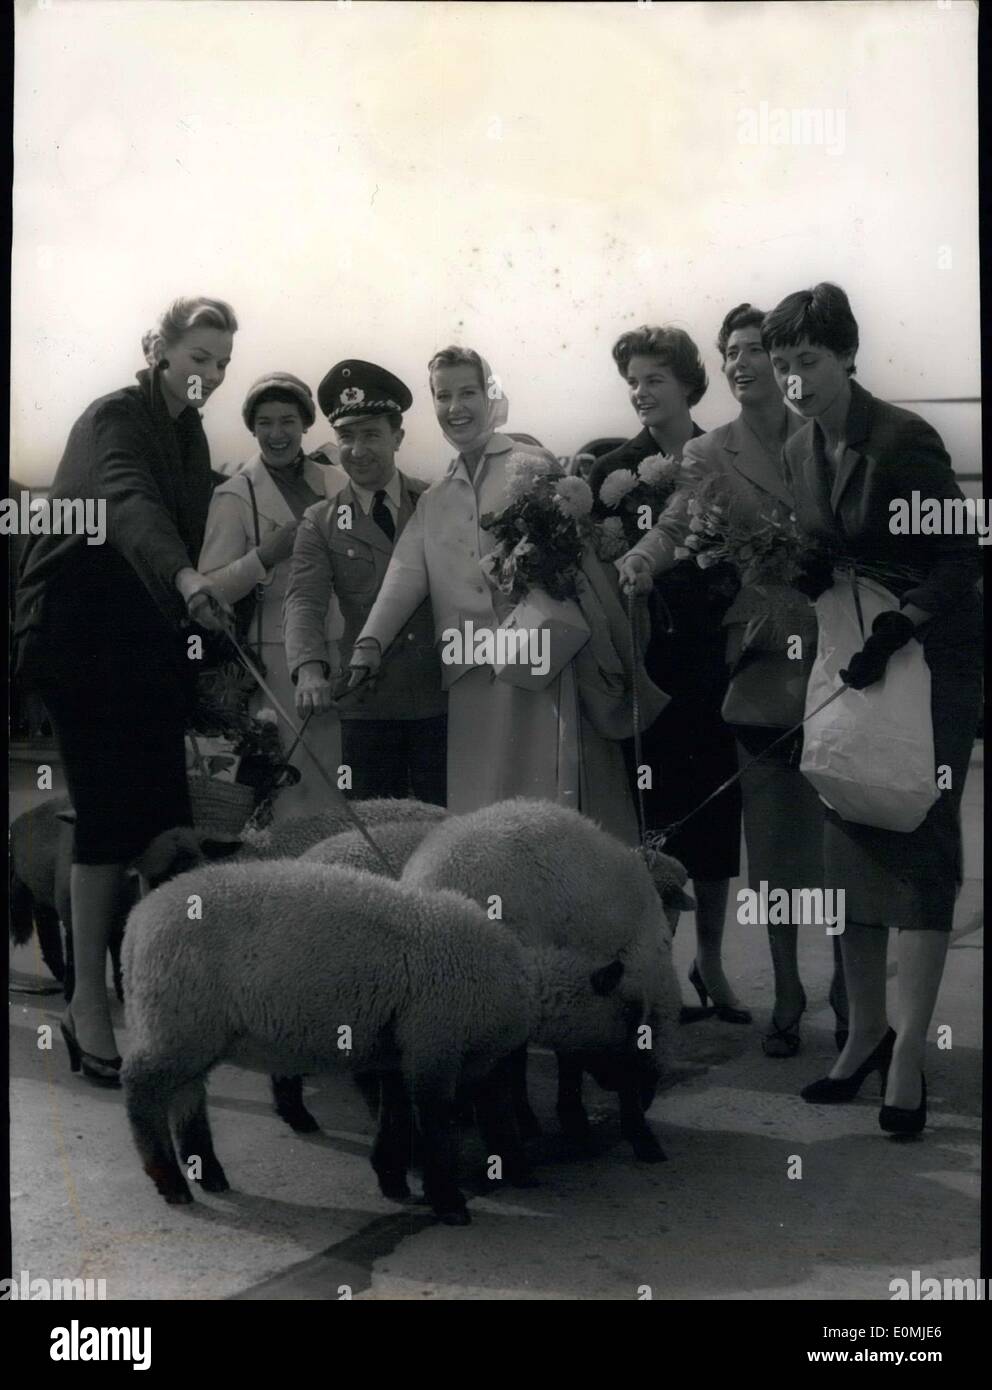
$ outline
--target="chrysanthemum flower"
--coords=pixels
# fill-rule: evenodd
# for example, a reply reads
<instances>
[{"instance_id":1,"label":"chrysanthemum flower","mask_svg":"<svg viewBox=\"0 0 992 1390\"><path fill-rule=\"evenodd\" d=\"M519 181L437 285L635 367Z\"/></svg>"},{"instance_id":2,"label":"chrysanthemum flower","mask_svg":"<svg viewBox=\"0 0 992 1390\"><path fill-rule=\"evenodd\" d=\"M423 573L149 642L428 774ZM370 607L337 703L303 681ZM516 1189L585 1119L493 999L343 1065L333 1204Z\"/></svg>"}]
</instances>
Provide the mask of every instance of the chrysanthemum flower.
<instances>
[{"instance_id":1,"label":"chrysanthemum flower","mask_svg":"<svg viewBox=\"0 0 992 1390\"><path fill-rule=\"evenodd\" d=\"M587 483L579 477L571 476L560 479L555 485L556 501L560 509L568 516L574 519L579 519L586 516L592 511L593 495Z\"/></svg>"},{"instance_id":2,"label":"chrysanthemum flower","mask_svg":"<svg viewBox=\"0 0 992 1390\"><path fill-rule=\"evenodd\" d=\"M558 463L542 456L513 451L507 461L507 487L510 500L516 500L532 492L539 478L561 474L561 468Z\"/></svg>"},{"instance_id":3,"label":"chrysanthemum flower","mask_svg":"<svg viewBox=\"0 0 992 1390\"><path fill-rule=\"evenodd\" d=\"M679 475L681 468L680 462L670 455L656 454L643 459L639 465L637 470L640 480L649 485L654 485L672 481Z\"/></svg>"},{"instance_id":4,"label":"chrysanthemum flower","mask_svg":"<svg viewBox=\"0 0 992 1390\"><path fill-rule=\"evenodd\" d=\"M618 469L608 475L602 484L600 490L600 499L604 506L611 507L617 506L626 494L638 485L638 480L634 473L627 469Z\"/></svg>"}]
</instances>

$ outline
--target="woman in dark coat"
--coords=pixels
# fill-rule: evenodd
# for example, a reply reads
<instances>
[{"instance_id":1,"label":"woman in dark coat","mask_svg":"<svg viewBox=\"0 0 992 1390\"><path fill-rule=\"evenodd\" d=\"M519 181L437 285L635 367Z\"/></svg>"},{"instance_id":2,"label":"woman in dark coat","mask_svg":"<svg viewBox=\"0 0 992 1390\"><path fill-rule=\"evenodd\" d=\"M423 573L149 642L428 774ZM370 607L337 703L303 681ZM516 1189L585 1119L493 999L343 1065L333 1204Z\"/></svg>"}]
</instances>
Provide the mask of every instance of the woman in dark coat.
<instances>
[{"instance_id":1,"label":"woman in dark coat","mask_svg":"<svg viewBox=\"0 0 992 1390\"><path fill-rule=\"evenodd\" d=\"M626 563L627 557L617 563L625 590L651 594L651 638L644 663L651 680L673 698L644 736L642 755L652 771L652 788L644 793L647 830L661 830L687 814L737 771L735 740L719 713L727 685L722 620L737 587L736 576L723 565L703 571L690 560L677 563L653 585L649 561ZM644 458L661 453L681 460L685 444L704 433L692 420L690 411L706 391L706 374L695 342L679 328L643 327L620 336L612 353L643 427L640 434L596 461L589 476L599 516L609 515L602 487L617 469L635 470ZM693 880L696 902L697 955L690 978L702 1001L711 996L725 1022L751 1023L750 1012L740 1007L722 969L721 950L730 879L738 874L742 800L736 783L670 839L664 848L683 862ZM628 766L637 796L633 752L628 745Z\"/></svg>"},{"instance_id":2,"label":"woman in dark coat","mask_svg":"<svg viewBox=\"0 0 992 1390\"><path fill-rule=\"evenodd\" d=\"M184 730L195 669L179 625L191 618L207 629L223 626L230 611L219 592L192 565L202 543L213 480L205 436L197 409L223 381L237 324L231 308L221 301L200 298L175 300L143 342L150 367L138 373L137 382L92 402L74 425L50 491L53 498L87 500L105 510L106 542L92 546L84 534L32 536L22 560L14 631L18 672L38 691L52 720L76 817L71 888L76 984L61 1026L74 1068L99 1084L117 1085L120 1066L105 991L107 937L126 868L163 831L192 825L185 770ZM210 599L218 600L226 616L215 615Z\"/></svg>"},{"instance_id":3,"label":"woman in dark coat","mask_svg":"<svg viewBox=\"0 0 992 1390\"><path fill-rule=\"evenodd\" d=\"M982 571L975 534L901 534L893 516L914 497L961 504L962 495L939 435L920 417L879 400L851 380L859 330L843 290L824 283L787 297L765 320L761 331L780 385L809 421L785 445L785 461L800 525L829 555L840 555L856 570L866 566L899 599L900 609L879 614L861 652L853 653L841 677L857 690L883 679L890 656L911 641L920 641L931 674L931 709L936 766L950 768L950 781L915 832L901 833L848 822L826 810L824 855L826 886L846 891L846 926L841 942L850 1009L850 1037L829 1076L805 1088L803 1098L814 1103L848 1102L873 1070L886 1079L880 1127L892 1133L918 1133L926 1123L926 1088L922 1070L926 1037L940 985L962 868L960 805L980 710L982 639L981 607L976 585ZM885 1002L888 929L895 929L897 970L890 1013ZM820 591L834 581L825 564Z\"/></svg>"}]
</instances>

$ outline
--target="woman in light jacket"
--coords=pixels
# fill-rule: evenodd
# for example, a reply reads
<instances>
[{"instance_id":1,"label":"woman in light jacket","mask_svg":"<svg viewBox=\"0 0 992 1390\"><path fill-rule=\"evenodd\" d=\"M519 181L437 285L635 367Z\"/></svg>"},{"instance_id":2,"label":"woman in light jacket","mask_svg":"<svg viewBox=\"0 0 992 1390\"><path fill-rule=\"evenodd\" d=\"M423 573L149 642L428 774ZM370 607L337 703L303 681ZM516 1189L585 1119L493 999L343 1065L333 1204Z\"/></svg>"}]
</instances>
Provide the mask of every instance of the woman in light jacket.
<instances>
[{"instance_id":1,"label":"woman in light jacket","mask_svg":"<svg viewBox=\"0 0 992 1390\"><path fill-rule=\"evenodd\" d=\"M724 616L730 684L723 709L736 734L741 767L764 754L741 778L749 886L753 891L823 887L823 808L818 796L799 769L802 733L766 752L789 728L803 718L806 681L816 646L816 617L805 594L782 585L745 583ZM791 513L794 503L785 478L781 449L803 420L786 407L760 336L764 312L745 302L727 313L717 337L725 377L741 409L734 421L688 441L683 452L683 482L653 531L620 562L621 574L637 589L647 590L650 575L662 573L675 564L675 549L684 545L688 530L687 500L701 489L713 489L730 517L739 525L759 524L762 517ZM771 1031L762 1041L767 1057L793 1057L800 1048L799 1024L807 1002L798 971L796 925L768 925L775 986ZM834 937L835 971L830 997L835 1011L838 1049L846 1039L846 1006L838 941ZM803 655L790 663L787 653L788 637L799 636Z\"/></svg>"},{"instance_id":2,"label":"woman in light jacket","mask_svg":"<svg viewBox=\"0 0 992 1390\"><path fill-rule=\"evenodd\" d=\"M480 517L501 510L507 503L507 463L512 453L544 457L554 464L553 455L497 432L509 413L506 398L485 360L472 350L450 347L434 355L428 368L436 415L446 438L458 452L444 477L424 494L396 546L377 600L356 642L350 665L357 670L378 668L383 652L424 597L431 597L437 640L444 643L446 632L497 628L514 605L488 585L479 563L493 547L492 535L481 527ZM523 689L493 677L493 669L466 660L443 665L443 681L448 693L448 809L462 814L513 796L546 797L588 814L628 843L637 843L637 827L619 744L597 734L581 708L574 660L543 690Z\"/></svg>"},{"instance_id":3,"label":"woman in light jacket","mask_svg":"<svg viewBox=\"0 0 992 1390\"><path fill-rule=\"evenodd\" d=\"M316 419L310 387L290 373L274 372L259 378L249 389L242 410L244 422L259 443L259 452L214 491L198 566L202 574L209 575L232 606L257 588L260 597L248 637L254 646L260 618L261 650L266 680L291 716L295 709L295 694L287 667L283 641L282 604L289 576L296 529L306 508L339 492L348 479L336 466L322 466L303 455L302 437ZM316 809L330 793L306 752L298 748L292 762L302 773L301 782L280 792L273 805L277 819ZM308 723L305 739L332 778L341 760L340 723L335 716ZM253 714L269 703L263 692L255 690L248 706ZM328 639L338 636L333 615L328 614ZM280 728L284 746L293 740L284 726Z\"/></svg>"}]
</instances>

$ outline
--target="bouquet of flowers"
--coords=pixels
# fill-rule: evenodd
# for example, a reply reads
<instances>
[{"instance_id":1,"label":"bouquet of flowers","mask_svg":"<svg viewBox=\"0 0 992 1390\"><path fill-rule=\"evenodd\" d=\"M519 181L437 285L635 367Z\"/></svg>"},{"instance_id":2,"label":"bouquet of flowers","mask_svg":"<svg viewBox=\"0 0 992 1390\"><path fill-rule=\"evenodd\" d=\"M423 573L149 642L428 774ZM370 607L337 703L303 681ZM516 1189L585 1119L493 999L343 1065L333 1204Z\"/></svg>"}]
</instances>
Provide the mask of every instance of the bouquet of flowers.
<instances>
[{"instance_id":1,"label":"bouquet of flowers","mask_svg":"<svg viewBox=\"0 0 992 1390\"><path fill-rule=\"evenodd\" d=\"M508 462L508 503L499 514L488 513L481 518L481 525L496 538L497 544L481 563L491 585L518 602L533 589L541 589L555 600L576 599L576 578L582 553L591 531L592 492L582 478L565 475L559 464L539 457L514 452Z\"/></svg>"},{"instance_id":2,"label":"bouquet of flowers","mask_svg":"<svg viewBox=\"0 0 992 1390\"><path fill-rule=\"evenodd\" d=\"M601 487L599 496L601 504L616 514L597 524L595 540L597 553L602 560L615 560L637 543L658 519L678 486L681 470L680 462L670 455L655 454L641 460L636 473L627 469L619 469L607 475Z\"/></svg>"},{"instance_id":3,"label":"bouquet of flowers","mask_svg":"<svg viewBox=\"0 0 992 1390\"><path fill-rule=\"evenodd\" d=\"M802 571L804 559L810 554L810 542L799 529L794 515L777 511L741 516L724 498L714 480L698 490L688 503L689 529L685 546L676 551L678 558L691 557L705 570L724 561L732 565L744 584L765 582L791 585Z\"/></svg>"}]
</instances>

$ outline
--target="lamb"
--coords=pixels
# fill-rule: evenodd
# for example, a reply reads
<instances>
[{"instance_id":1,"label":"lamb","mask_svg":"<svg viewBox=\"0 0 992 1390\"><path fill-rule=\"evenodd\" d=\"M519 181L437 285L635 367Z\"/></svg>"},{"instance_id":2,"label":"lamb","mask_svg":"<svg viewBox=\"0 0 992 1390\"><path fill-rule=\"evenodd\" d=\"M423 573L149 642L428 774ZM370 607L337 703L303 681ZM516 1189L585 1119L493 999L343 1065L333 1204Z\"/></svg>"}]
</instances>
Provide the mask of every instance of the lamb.
<instances>
[{"instance_id":1,"label":"lamb","mask_svg":"<svg viewBox=\"0 0 992 1390\"><path fill-rule=\"evenodd\" d=\"M305 815L292 817L245 838L236 852L226 862L243 862L254 859L297 858L313 846L324 840L355 828L355 823L344 807L340 806ZM436 821L446 818L448 813L443 807L410 798L376 798L351 802L352 807L363 823L371 827L398 821Z\"/></svg>"},{"instance_id":2,"label":"lamb","mask_svg":"<svg viewBox=\"0 0 992 1390\"><path fill-rule=\"evenodd\" d=\"M307 850L300 856L301 860L361 869L373 873L385 873L382 861L372 850L364 836L357 830L348 830L323 840ZM388 822L374 826L374 839L381 848L393 870L392 877L399 878L408 859L438 823L438 818Z\"/></svg>"},{"instance_id":3,"label":"lamb","mask_svg":"<svg viewBox=\"0 0 992 1390\"><path fill-rule=\"evenodd\" d=\"M666 1157L642 1117L655 1095L661 1064L679 1016L681 1000L671 963L671 932L679 908L693 903L680 888L686 877L682 865L656 851L648 858L626 847L586 817L549 801L519 798L450 819L435 828L408 860L402 881L432 889L458 889L484 907L497 910L525 944L567 947L590 955L623 960L627 968L626 989L635 991L641 1009L621 1047L611 1051L559 1050L558 1117L567 1135L585 1141L590 1131L581 1098L581 1074L587 1069L604 1088L619 1092L622 1134L631 1142L636 1158L653 1163ZM538 1128L523 1092L516 1095L518 1119L525 1131Z\"/></svg>"},{"instance_id":4,"label":"lamb","mask_svg":"<svg viewBox=\"0 0 992 1390\"><path fill-rule=\"evenodd\" d=\"M424 1145L424 1195L442 1221L462 1226L470 1220L456 1178L450 1114L459 1079L476 1085L480 1120L490 1153L500 1155L510 1181L526 1181L526 1166L507 1100L507 1060L532 1037L564 1050L619 1046L627 1026L629 1001L621 988L625 965L614 959L601 966L571 950L524 946L511 931L458 893L428 890L354 870L301 861L207 866L160 887L141 901L130 916L123 951L131 1045L122 1072L128 1118L143 1166L168 1204L187 1203L192 1197L176 1156L207 1192L227 1191L228 1181L213 1149L206 1106L205 1077L221 1060L256 1069L303 1073L350 1069L358 1081L378 1076L384 1098L371 1162L385 1197L406 1199L411 1101ZM189 918L196 902L202 904L203 921Z\"/></svg>"}]
</instances>

